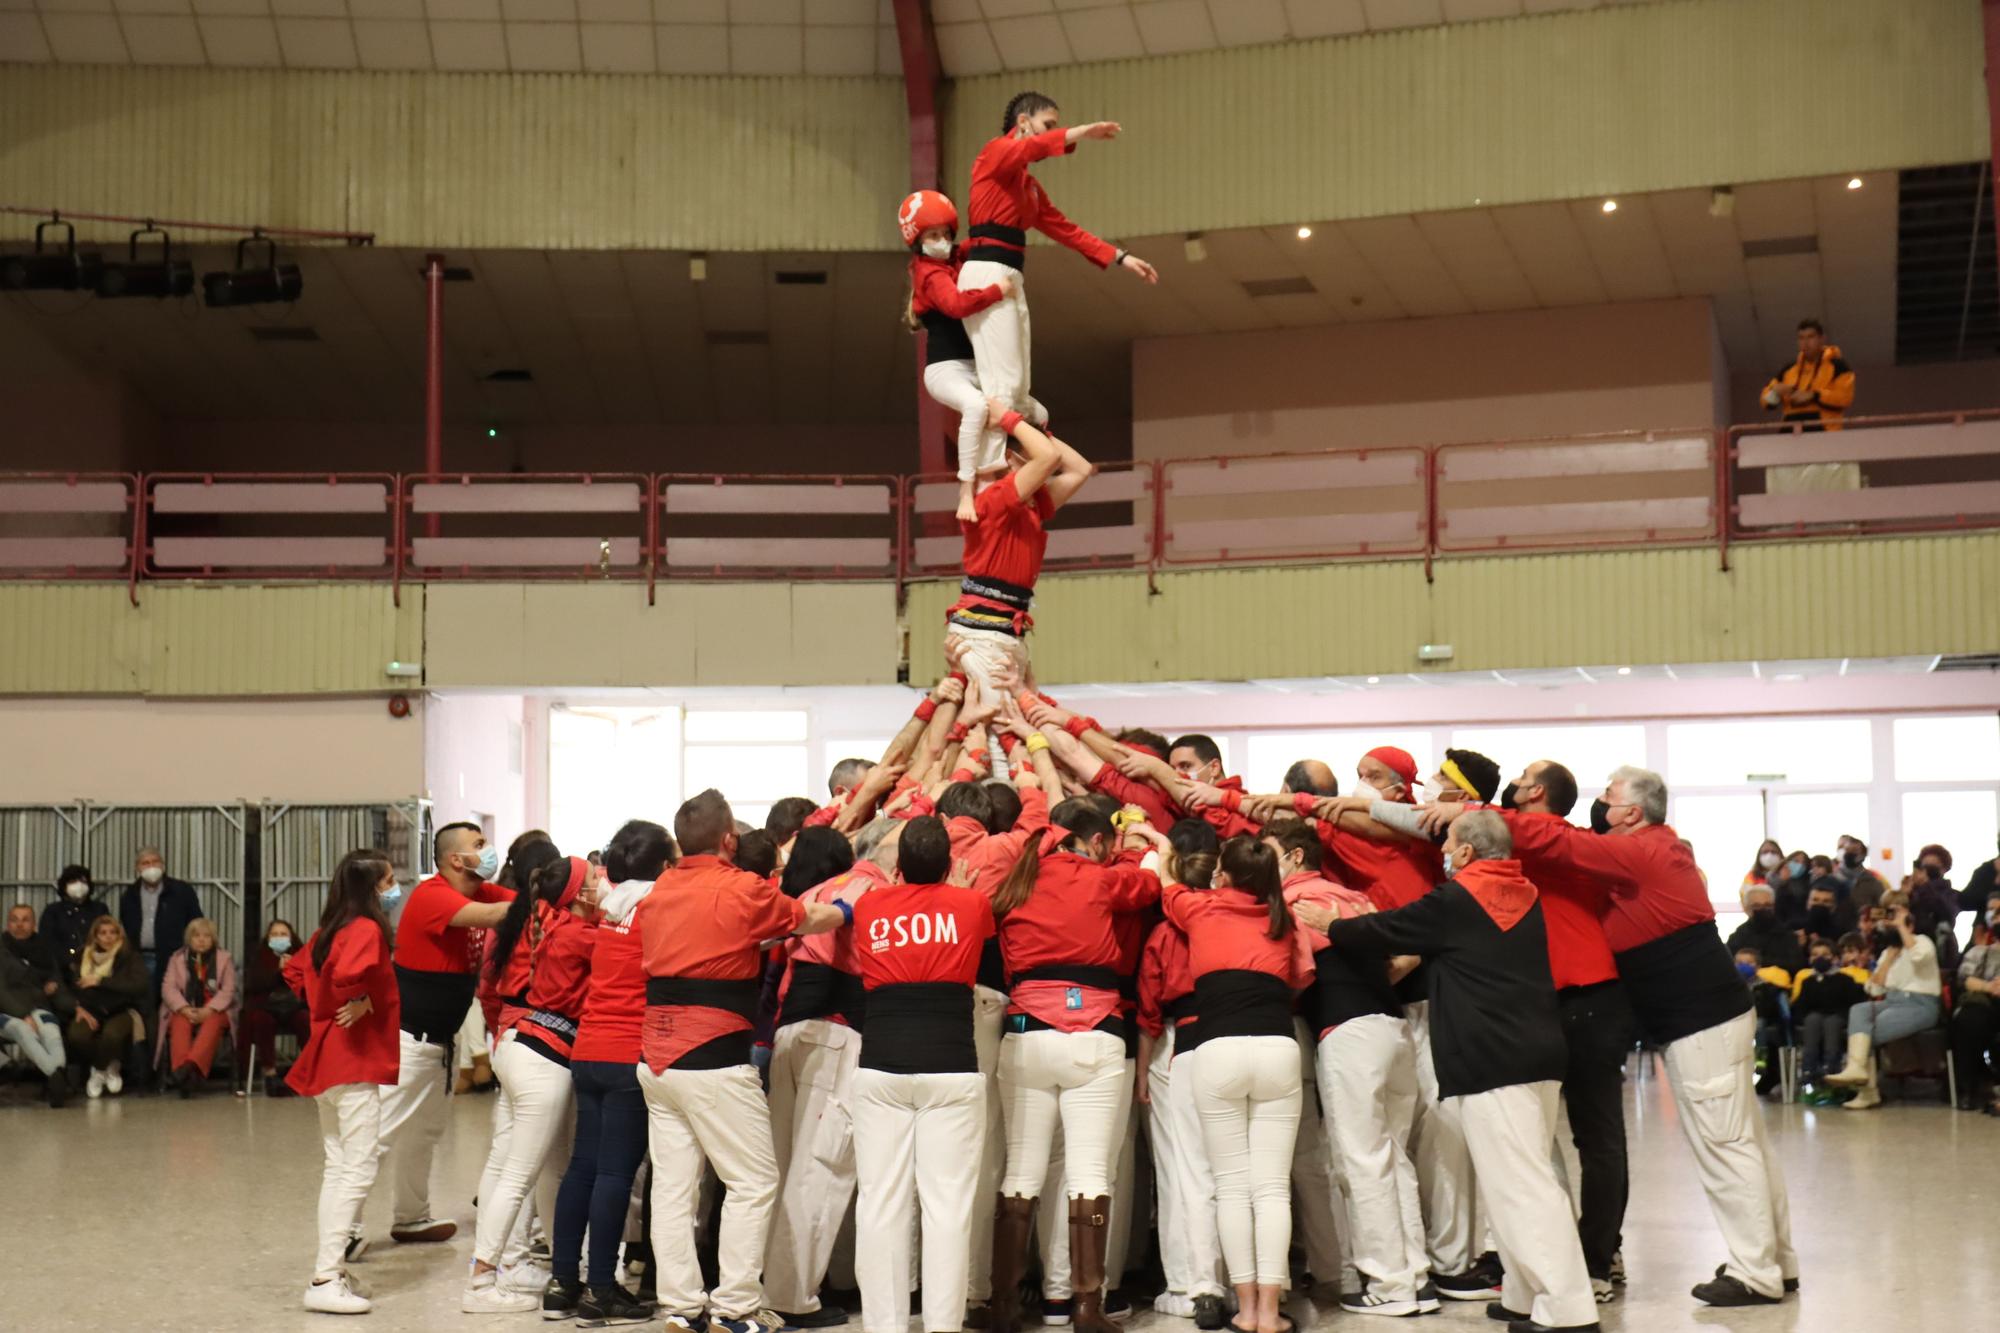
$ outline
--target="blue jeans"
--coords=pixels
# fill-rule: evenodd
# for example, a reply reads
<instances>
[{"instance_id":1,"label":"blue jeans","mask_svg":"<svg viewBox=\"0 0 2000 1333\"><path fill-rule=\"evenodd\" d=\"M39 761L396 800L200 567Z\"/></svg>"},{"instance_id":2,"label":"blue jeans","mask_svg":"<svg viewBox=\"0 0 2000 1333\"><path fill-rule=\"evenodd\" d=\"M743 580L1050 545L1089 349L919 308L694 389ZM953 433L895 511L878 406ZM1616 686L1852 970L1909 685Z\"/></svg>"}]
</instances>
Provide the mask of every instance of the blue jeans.
<instances>
[{"instance_id":1,"label":"blue jeans","mask_svg":"<svg viewBox=\"0 0 2000 1333\"><path fill-rule=\"evenodd\" d=\"M61 1026L53 1014L45 1010L37 1010L31 1013L37 1027L31 1032L27 1020L9 1015L0 1018L0 1039L17 1044L22 1054L46 1076L52 1077L64 1068L66 1059Z\"/></svg>"},{"instance_id":2,"label":"blue jeans","mask_svg":"<svg viewBox=\"0 0 2000 1333\"><path fill-rule=\"evenodd\" d=\"M1938 1026L1942 1011L1940 997L1892 990L1882 1002L1863 1002L1850 1007L1847 1034L1871 1036L1876 1047Z\"/></svg>"},{"instance_id":3,"label":"blue jeans","mask_svg":"<svg viewBox=\"0 0 2000 1333\"><path fill-rule=\"evenodd\" d=\"M604 1287L612 1284L634 1178L648 1147L646 1103L637 1081L636 1064L573 1060L571 1070L576 1093L575 1140L573 1154L558 1191L551 1248L553 1275L564 1282L578 1282L584 1234L589 1236L589 1270L592 1286Z\"/></svg>"}]
</instances>

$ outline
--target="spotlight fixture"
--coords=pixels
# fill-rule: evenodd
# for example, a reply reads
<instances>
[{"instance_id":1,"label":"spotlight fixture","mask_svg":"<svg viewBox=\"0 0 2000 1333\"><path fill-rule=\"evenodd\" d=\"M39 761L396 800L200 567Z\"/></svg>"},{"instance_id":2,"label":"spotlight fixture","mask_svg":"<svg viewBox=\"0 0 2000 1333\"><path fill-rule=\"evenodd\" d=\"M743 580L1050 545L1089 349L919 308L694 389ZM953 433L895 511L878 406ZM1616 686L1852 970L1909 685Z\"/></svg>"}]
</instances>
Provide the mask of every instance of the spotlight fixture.
<instances>
[{"instance_id":1,"label":"spotlight fixture","mask_svg":"<svg viewBox=\"0 0 2000 1333\"><path fill-rule=\"evenodd\" d=\"M164 229L149 224L131 233L128 243L128 261L122 264L108 263L103 265L96 284L96 294L103 299L143 297L163 298L188 295L193 291L194 277L191 262L172 258L170 237ZM158 261L141 262L137 255L141 237L158 236L161 247Z\"/></svg>"},{"instance_id":2,"label":"spotlight fixture","mask_svg":"<svg viewBox=\"0 0 2000 1333\"><path fill-rule=\"evenodd\" d=\"M1617 668L1616 674L1620 676L1630 676L1632 673L1632 668L1629 666L1622 666Z\"/></svg>"},{"instance_id":3,"label":"spotlight fixture","mask_svg":"<svg viewBox=\"0 0 2000 1333\"><path fill-rule=\"evenodd\" d=\"M1849 179L1846 185L1847 190L1854 191L1863 188L1863 179L1857 176Z\"/></svg>"},{"instance_id":4,"label":"spotlight fixture","mask_svg":"<svg viewBox=\"0 0 2000 1333\"><path fill-rule=\"evenodd\" d=\"M1615 213L1618 208L1618 202L1614 199L1605 199L1602 204L1602 212L1608 214Z\"/></svg>"},{"instance_id":5,"label":"spotlight fixture","mask_svg":"<svg viewBox=\"0 0 2000 1333\"><path fill-rule=\"evenodd\" d=\"M1312 228L1306 225L1300 225L1297 230L1298 239L1303 240L1310 239L1313 233Z\"/></svg>"},{"instance_id":6,"label":"spotlight fixture","mask_svg":"<svg viewBox=\"0 0 2000 1333\"><path fill-rule=\"evenodd\" d=\"M36 225L33 253L0 256L0 290L90 290L95 287L102 262L96 253L78 255L73 225L55 216ZM59 250L52 244L45 249L44 232L54 226L66 230L66 239Z\"/></svg>"},{"instance_id":7,"label":"spotlight fixture","mask_svg":"<svg viewBox=\"0 0 2000 1333\"><path fill-rule=\"evenodd\" d=\"M204 273L202 280L206 304L212 308L295 302L302 292L302 275L297 264L279 264L274 241L258 232L237 243L235 270ZM259 267L246 266L246 249L254 245L263 246L266 263Z\"/></svg>"}]
</instances>

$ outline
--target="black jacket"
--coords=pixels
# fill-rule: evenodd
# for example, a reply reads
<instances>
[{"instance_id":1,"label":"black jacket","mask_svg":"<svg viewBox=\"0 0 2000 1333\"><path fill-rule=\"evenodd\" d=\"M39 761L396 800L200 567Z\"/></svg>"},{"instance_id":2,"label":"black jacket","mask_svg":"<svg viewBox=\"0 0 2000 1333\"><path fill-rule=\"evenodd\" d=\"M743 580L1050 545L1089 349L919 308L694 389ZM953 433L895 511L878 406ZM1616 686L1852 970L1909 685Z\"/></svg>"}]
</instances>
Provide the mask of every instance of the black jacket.
<instances>
[{"instance_id":1,"label":"black jacket","mask_svg":"<svg viewBox=\"0 0 2000 1333\"><path fill-rule=\"evenodd\" d=\"M1768 927L1761 925L1753 915L1739 925L1725 943L1731 955L1744 948L1756 949L1760 956L1760 965L1778 967L1789 973L1797 972L1805 963L1802 950L1793 929L1785 925L1781 919L1774 918Z\"/></svg>"},{"instance_id":2,"label":"black jacket","mask_svg":"<svg viewBox=\"0 0 2000 1333\"><path fill-rule=\"evenodd\" d=\"M1338 948L1386 956L1420 954L1426 961L1431 1053L1441 1097L1473 1094L1513 1085L1562 1079L1568 1054L1548 958L1546 927L1539 899L1505 930L1465 886L1453 879L1400 909L1332 922L1327 934ZM1517 862L1476 862L1470 869L1511 867L1518 876Z\"/></svg>"},{"instance_id":3,"label":"black jacket","mask_svg":"<svg viewBox=\"0 0 2000 1333\"><path fill-rule=\"evenodd\" d=\"M44 910L39 923L38 934L61 971L64 981L74 982L77 959L87 943L91 924L99 917L110 915L108 906L94 897L75 902L65 896L50 903Z\"/></svg>"},{"instance_id":4,"label":"black jacket","mask_svg":"<svg viewBox=\"0 0 2000 1333\"><path fill-rule=\"evenodd\" d=\"M155 917L154 951L163 960L184 946L186 926L203 915L197 893L187 882L168 876L163 878L158 891L160 895ZM143 949L142 938L143 913L141 896L145 888L136 879L121 891L119 918L134 949Z\"/></svg>"},{"instance_id":5,"label":"black jacket","mask_svg":"<svg viewBox=\"0 0 2000 1333\"><path fill-rule=\"evenodd\" d=\"M0 965L7 969L11 984L24 984L32 990L33 1008L51 1011L66 1020L74 1015L75 1002L67 984L66 972L47 949L44 937L38 933L20 941L10 935L0 936ZM19 1016L15 1010L0 1001L0 1008ZM56 988L52 995L45 988L52 982ZM18 971L19 981L13 980Z\"/></svg>"},{"instance_id":6,"label":"black jacket","mask_svg":"<svg viewBox=\"0 0 2000 1333\"><path fill-rule=\"evenodd\" d=\"M133 1010L149 1023L148 1007L151 1002L151 982L139 951L129 945L120 949L110 973L94 987L77 989L78 1004L102 1021L127 1010Z\"/></svg>"}]
</instances>

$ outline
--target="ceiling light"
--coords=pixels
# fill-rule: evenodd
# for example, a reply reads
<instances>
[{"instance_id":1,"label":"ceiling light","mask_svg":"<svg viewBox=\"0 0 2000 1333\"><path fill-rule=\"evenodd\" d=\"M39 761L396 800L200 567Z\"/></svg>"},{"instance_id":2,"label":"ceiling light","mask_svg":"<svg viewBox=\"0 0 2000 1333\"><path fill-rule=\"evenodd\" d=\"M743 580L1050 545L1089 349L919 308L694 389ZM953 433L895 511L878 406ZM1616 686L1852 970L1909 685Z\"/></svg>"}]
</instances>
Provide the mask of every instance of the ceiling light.
<instances>
[{"instance_id":1,"label":"ceiling light","mask_svg":"<svg viewBox=\"0 0 2000 1333\"><path fill-rule=\"evenodd\" d=\"M1311 227L1302 225L1297 230L1297 237L1302 240L1310 239L1313 233Z\"/></svg>"},{"instance_id":2,"label":"ceiling light","mask_svg":"<svg viewBox=\"0 0 2000 1333\"><path fill-rule=\"evenodd\" d=\"M1805 677L1802 673L1776 673L1771 679L1777 683L1793 683L1802 681Z\"/></svg>"},{"instance_id":3,"label":"ceiling light","mask_svg":"<svg viewBox=\"0 0 2000 1333\"><path fill-rule=\"evenodd\" d=\"M1857 176L1849 179L1847 183L1846 188L1851 191L1863 188L1863 179Z\"/></svg>"},{"instance_id":4,"label":"ceiling light","mask_svg":"<svg viewBox=\"0 0 2000 1333\"><path fill-rule=\"evenodd\" d=\"M104 264L97 276L96 293L102 299L181 296L189 295L194 289L194 276L190 261L172 259L170 237L163 229L149 226L133 231L128 242L128 262ZM161 256L158 261L140 262L137 258L137 247L140 237L157 234L161 240Z\"/></svg>"},{"instance_id":5,"label":"ceiling light","mask_svg":"<svg viewBox=\"0 0 2000 1333\"><path fill-rule=\"evenodd\" d=\"M1602 212L1607 214L1616 213L1618 206L1616 199L1605 199L1602 205Z\"/></svg>"},{"instance_id":6,"label":"ceiling light","mask_svg":"<svg viewBox=\"0 0 2000 1333\"><path fill-rule=\"evenodd\" d=\"M202 280L206 304L212 308L295 302L302 293L302 275L297 264L278 264L275 243L267 237L255 234L237 243L235 271L221 271L204 274ZM264 246L266 263L256 268L246 267L246 249L253 245Z\"/></svg>"},{"instance_id":7,"label":"ceiling light","mask_svg":"<svg viewBox=\"0 0 2000 1333\"><path fill-rule=\"evenodd\" d=\"M1622 666L1616 669L1619 676L1628 676L1632 674L1632 668L1628 666Z\"/></svg>"},{"instance_id":8,"label":"ceiling light","mask_svg":"<svg viewBox=\"0 0 2000 1333\"><path fill-rule=\"evenodd\" d=\"M492 439L497 438L499 434L498 428L493 427L487 427L485 433L487 438Z\"/></svg>"},{"instance_id":9,"label":"ceiling light","mask_svg":"<svg viewBox=\"0 0 2000 1333\"><path fill-rule=\"evenodd\" d=\"M1370 685L1375 685L1380 683L1380 676L1370 676L1366 678L1366 683Z\"/></svg>"}]
</instances>

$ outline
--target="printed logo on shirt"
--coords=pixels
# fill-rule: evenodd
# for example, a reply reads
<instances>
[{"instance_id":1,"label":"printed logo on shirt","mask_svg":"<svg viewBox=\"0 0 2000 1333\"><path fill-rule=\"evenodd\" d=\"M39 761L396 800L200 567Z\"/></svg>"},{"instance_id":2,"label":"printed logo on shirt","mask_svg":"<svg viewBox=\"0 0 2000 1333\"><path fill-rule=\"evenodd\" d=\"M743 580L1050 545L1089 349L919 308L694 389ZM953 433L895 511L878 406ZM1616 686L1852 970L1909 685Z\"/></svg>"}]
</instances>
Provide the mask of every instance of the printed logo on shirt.
<instances>
[{"instance_id":1,"label":"printed logo on shirt","mask_svg":"<svg viewBox=\"0 0 2000 1333\"><path fill-rule=\"evenodd\" d=\"M871 952L877 953L910 945L955 944L959 942L957 918L947 913L936 912L929 914L920 913L878 918L870 923Z\"/></svg>"}]
</instances>

